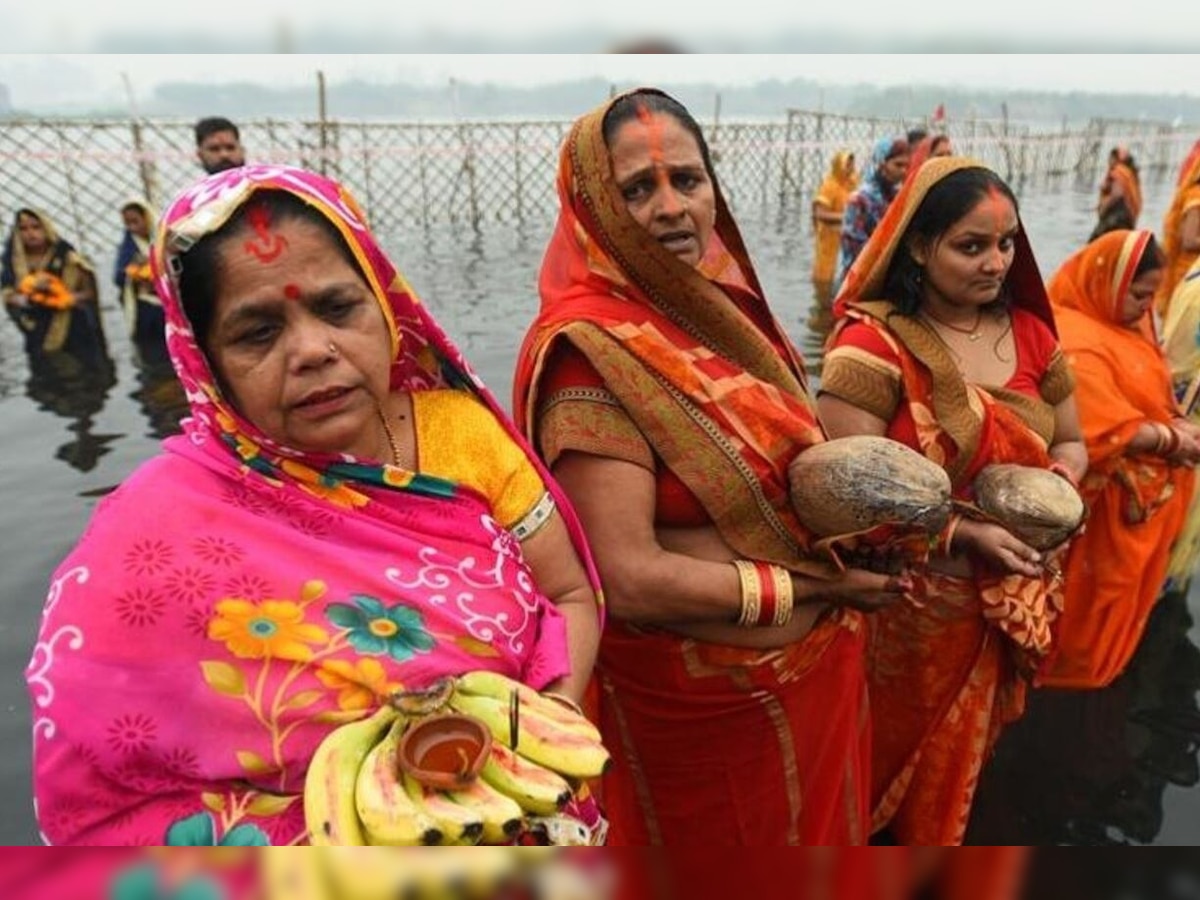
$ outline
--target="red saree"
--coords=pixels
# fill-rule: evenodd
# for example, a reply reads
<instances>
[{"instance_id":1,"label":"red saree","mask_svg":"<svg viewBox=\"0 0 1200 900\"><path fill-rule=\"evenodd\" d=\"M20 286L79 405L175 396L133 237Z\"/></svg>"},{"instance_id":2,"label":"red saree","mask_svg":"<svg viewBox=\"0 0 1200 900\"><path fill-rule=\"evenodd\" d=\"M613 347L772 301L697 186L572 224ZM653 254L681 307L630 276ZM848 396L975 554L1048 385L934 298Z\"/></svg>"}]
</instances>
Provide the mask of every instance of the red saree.
<instances>
[{"instance_id":1,"label":"red saree","mask_svg":"<svg viewBox=\"0 0 1200 900\"><path fill-rule=\"evenodd\" d=\"M718 190L716 232L699 270L685 265L646 235L629 213L615 184L601 128L607 104L578 120L563 147L559 171L560 216L540 273L541 311L522 346L515 383L514 415L535 445L546 449L550 402L578 431L614 420L652 449L659 479L677 479L737 553L802 571L828 571L808 559L810 536L796 519L787 494L787 465L801 450L825 439L807 391L802 362L767 308L738 230ZM602 728L617 764L602 785L613 844L756 845L861 843L865 839L867 730L860 616L837 610L823 616L803 641L769 652L701 643L672 633L608 622L596 672ZM564 346L596 372L604 389L578 387L549 396ZM748 299L740 306L722 286Z\"/></svg>"}]
</instances>

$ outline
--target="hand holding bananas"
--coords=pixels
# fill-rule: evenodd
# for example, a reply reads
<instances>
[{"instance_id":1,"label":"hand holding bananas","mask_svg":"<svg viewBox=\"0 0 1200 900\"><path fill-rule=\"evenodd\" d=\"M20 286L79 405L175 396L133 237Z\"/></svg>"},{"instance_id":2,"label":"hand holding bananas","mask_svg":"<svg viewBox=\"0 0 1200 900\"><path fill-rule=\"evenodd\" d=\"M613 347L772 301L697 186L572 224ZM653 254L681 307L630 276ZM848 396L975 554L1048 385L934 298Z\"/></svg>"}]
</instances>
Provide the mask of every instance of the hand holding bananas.
<instances>
[{"instance_id":1,"label":"hand holding bananas","mask_svg":"<svg viewBox=\"0 0 1200 900\"><path fill-rule=\"evenodd\" d=\"M548 843L586 841L587 833L562 813L584 781L600 776L611 762L597 729L574 707L495 672L478 671L438 681L425 690L396 693L373 715L337 728L319 745L310 764L304 791L305 819L313 845L428 845L509 844L526 834Z\"/></svg>"}]
</instances>

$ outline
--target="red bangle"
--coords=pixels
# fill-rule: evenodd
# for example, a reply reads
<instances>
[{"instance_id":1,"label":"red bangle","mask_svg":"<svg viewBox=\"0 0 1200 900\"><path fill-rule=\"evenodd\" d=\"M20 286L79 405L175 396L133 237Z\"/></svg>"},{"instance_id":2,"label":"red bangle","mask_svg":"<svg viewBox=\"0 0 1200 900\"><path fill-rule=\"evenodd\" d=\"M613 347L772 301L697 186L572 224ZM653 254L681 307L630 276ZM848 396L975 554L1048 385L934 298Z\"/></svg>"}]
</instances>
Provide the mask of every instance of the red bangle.
<instances>
[{"instance_id":1,"label":"red bangle","mask_svg":"<svg viewBox=\"0 0 1200 900\"><path fill-rule=\"evenodd\" d=\"M768 564L760 561L754 561L755 573L759 582L761 603L759 609L759 613L754 625L760 627L775 623L777 606L779 599L776 589L773 574Z\"/></svg>"}]
</instances>

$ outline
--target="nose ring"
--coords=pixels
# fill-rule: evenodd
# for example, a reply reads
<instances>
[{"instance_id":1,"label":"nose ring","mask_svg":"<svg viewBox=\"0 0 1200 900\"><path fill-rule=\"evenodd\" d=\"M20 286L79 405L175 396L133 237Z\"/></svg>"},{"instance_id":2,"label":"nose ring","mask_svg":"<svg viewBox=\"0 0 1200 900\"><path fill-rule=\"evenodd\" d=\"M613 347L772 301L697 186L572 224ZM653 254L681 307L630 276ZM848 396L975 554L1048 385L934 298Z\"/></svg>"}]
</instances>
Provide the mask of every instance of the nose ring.
<instances>
[{"instance_id":1,"label":"nose ring","mask_svg":"<svg viewBox=\"0 0 1200 900\"><path fill-rule=\"evenodd\" d=\"M334 342L330 341L328 345L328 349L330 354L333 358L337 358L338 354L338 348Z\"/></svg>"}]
</instances>

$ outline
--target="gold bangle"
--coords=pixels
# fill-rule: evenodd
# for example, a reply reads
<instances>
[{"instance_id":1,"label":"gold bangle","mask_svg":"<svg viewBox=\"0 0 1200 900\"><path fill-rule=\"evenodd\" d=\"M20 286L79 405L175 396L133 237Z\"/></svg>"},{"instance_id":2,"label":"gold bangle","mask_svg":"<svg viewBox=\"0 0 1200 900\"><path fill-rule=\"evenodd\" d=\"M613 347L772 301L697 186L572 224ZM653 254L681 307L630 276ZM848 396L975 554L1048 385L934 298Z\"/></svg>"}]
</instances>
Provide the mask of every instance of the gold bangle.
<instances>
[{"instance_id":1,"label":"gold bangle","mask_svg":"<svg viewBox=\"0 0 1200 900\"><path fill-rule=\"evenodd\" d=\"M776 608L773 624L777 627L782 627L789 622L793 612L794 604L794 594L791 573L783 566L772 564L770 568L775 589L776 601Z\"/></svg>"},{"instance_id":2,"label":"gold bangle","mask_svg":"<svg viewBox=\"0 0 1200 900\"><path fill-rule=\"evenodd\" d=\"M738 559L732 562L738 572L741 588L741 607L737 625L744 627L755 627L761 608L761 591L756 570L753 562Z\"/></svg>"}]
</instances>

